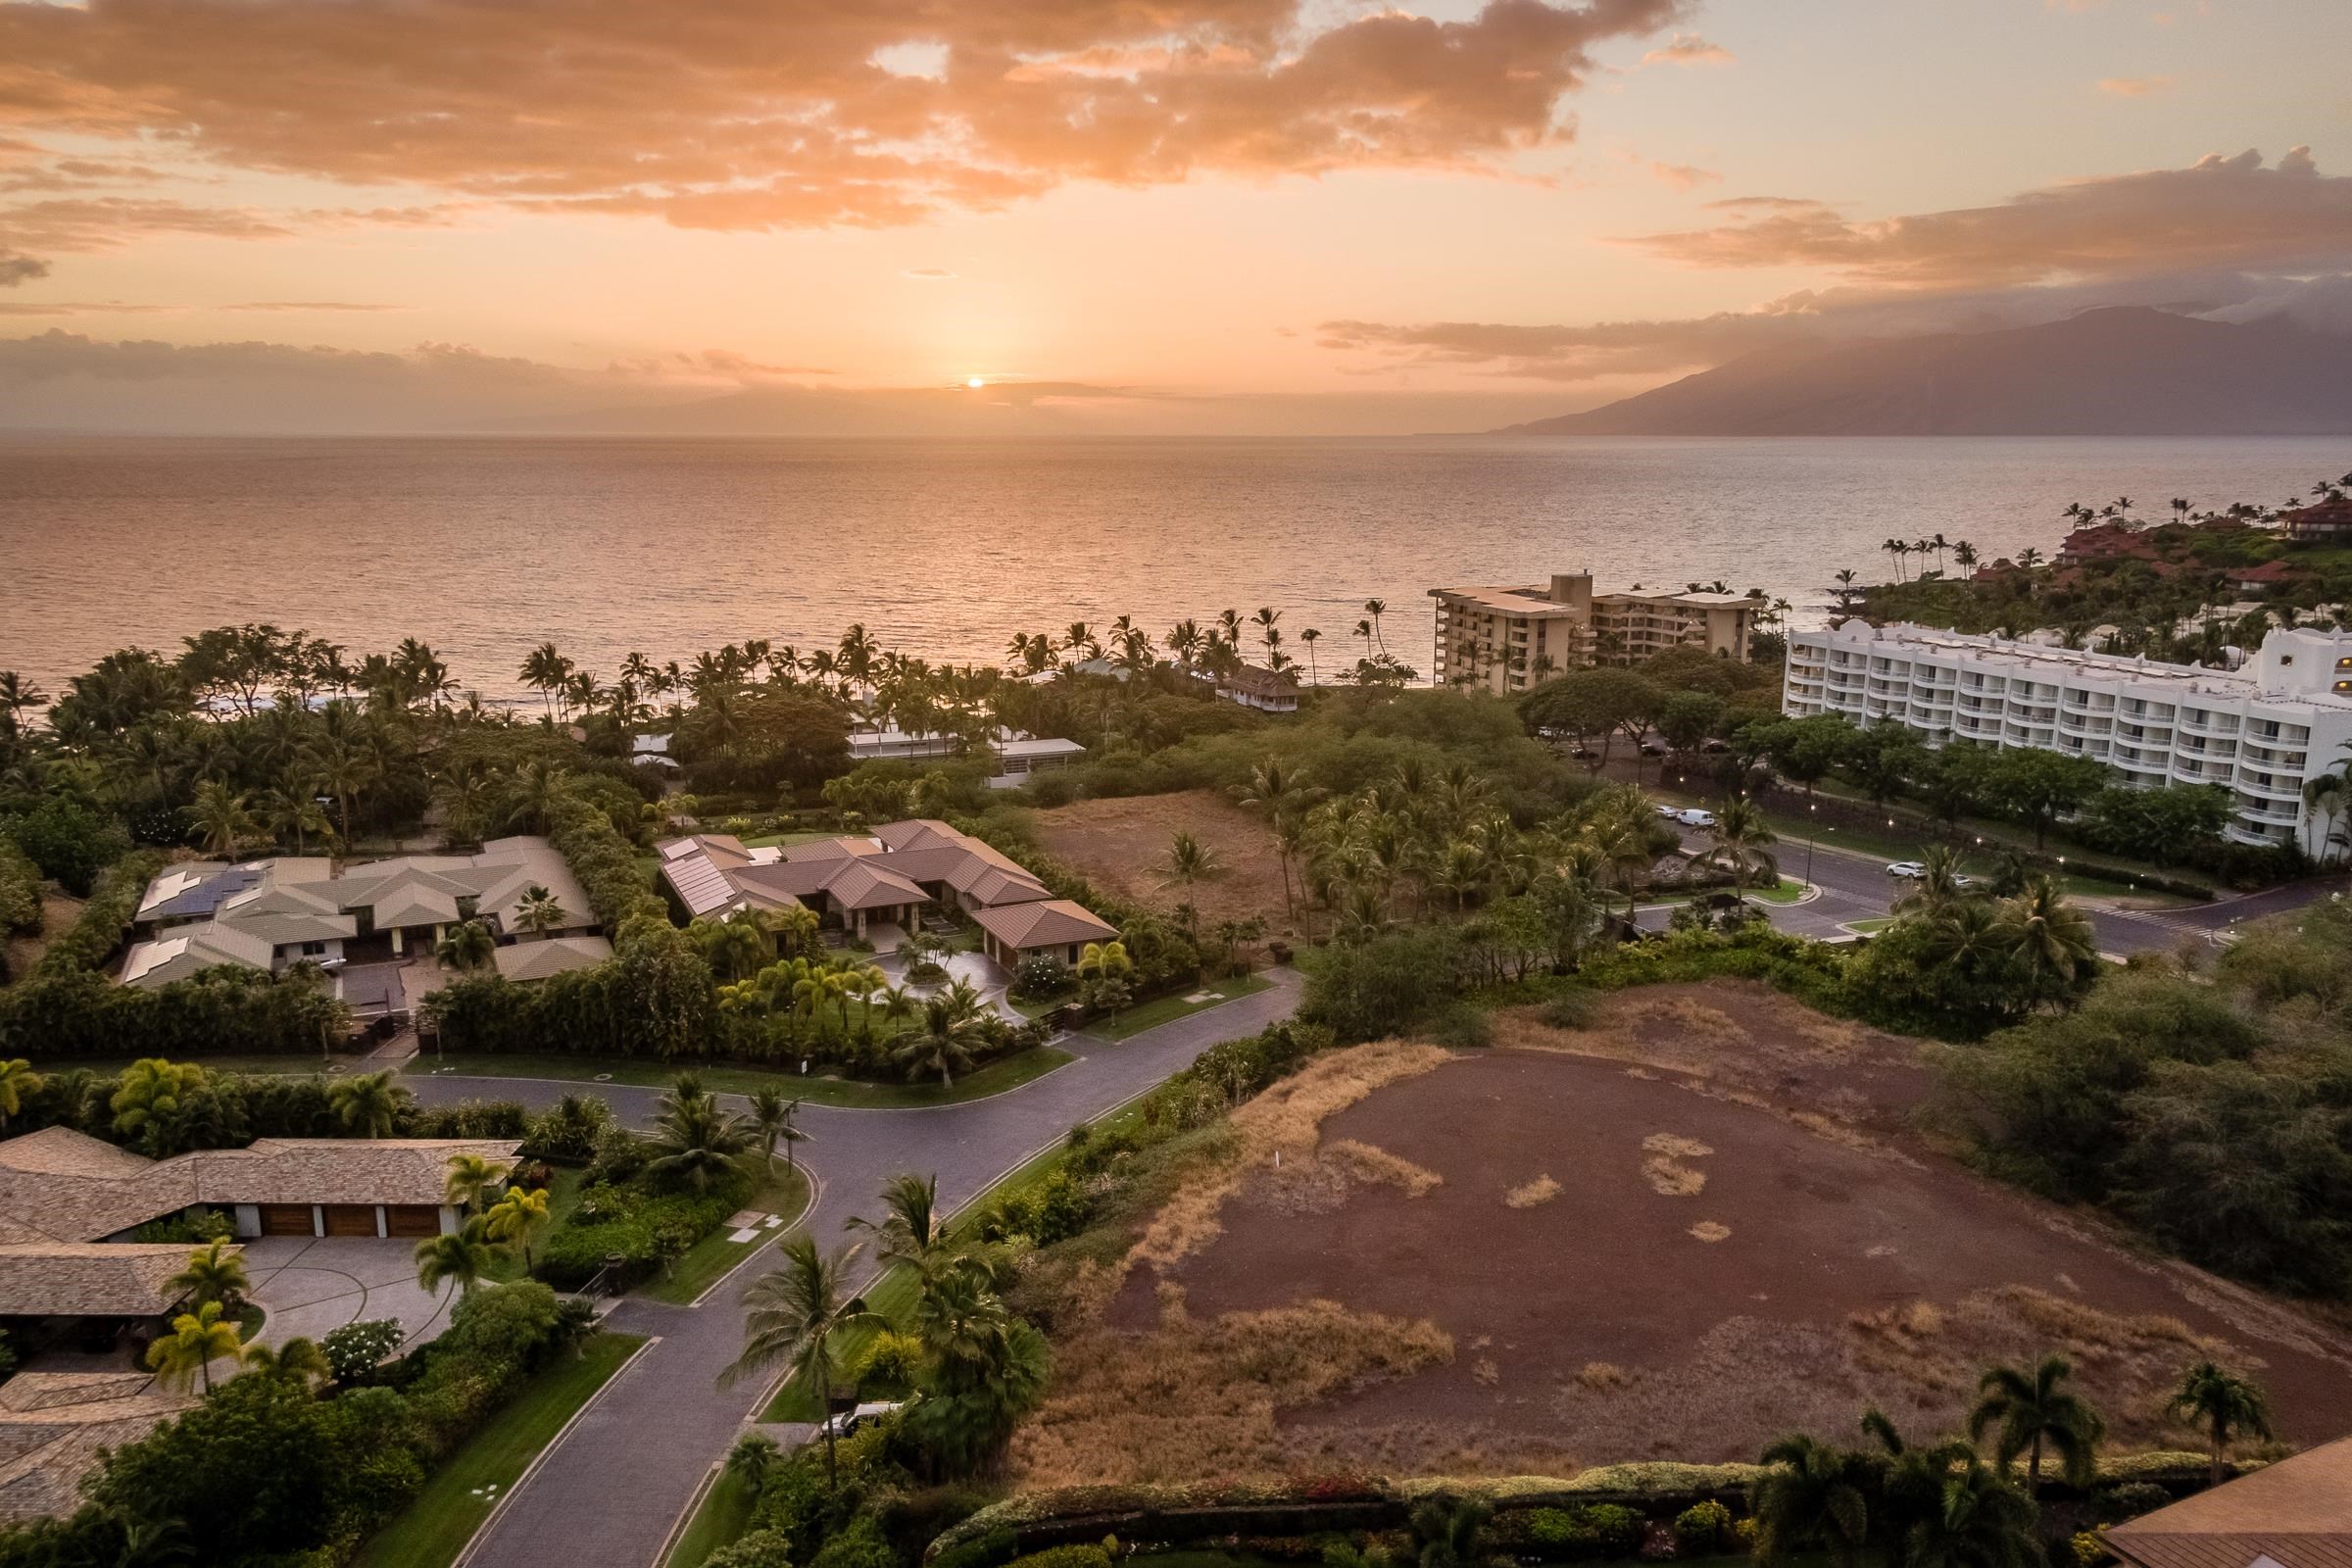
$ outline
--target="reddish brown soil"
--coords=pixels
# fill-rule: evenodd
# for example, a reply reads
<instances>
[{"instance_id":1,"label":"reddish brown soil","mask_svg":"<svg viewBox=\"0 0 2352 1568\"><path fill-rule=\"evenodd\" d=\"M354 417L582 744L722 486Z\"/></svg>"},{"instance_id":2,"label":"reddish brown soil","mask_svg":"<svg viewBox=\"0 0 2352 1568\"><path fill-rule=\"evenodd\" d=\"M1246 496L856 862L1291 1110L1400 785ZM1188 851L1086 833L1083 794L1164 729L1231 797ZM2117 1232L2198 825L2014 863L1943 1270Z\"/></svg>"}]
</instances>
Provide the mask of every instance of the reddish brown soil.
<instances>
[{"instance_id":1,"label":"reddish brown soil","mask_svg":"<svg viewBox=\"0 0 2352 1568\"><path fill-rule=\"evenodd\" d=\"M1169 911L1189 896L1204 925L1231 919L1265 918L1270 932L1279 933L1286 923L1282 867L1265 821L1214 792L1201 790L1145 797L1092 800L1035 813L1034 828L1041 849L1127 901ZM1186 890L1169 884L1167 862L1172 837L1186 830L1214 854L1223 869Z\"/></svg>"},{"instance_id":2,"label":"reddish brown soil","mask_svg":"<svg viewBox=\"0 0 2352 1568\"><path fill-rule=\"evenodd\" d=\"M1995 1186L1943 1159L1798 1125L1808 1106L1743 1104L1709 1081L1649 1066L1510 1049L1461 1056L1426 1075L1383 1089L1323 1124L1323 1143L1352 1138L1440 1174L1444 1184L1415 1199L1392 1184L1352 1185L1337 1207L1302 1213L1262 1171L1224 1206L1224 1235L1171 1271L1194 1319L1324 1298L1362 1310L1433 1320L1455 1338L1453 1362L1286 1417L1302 1459L1502 1469L1651 1457L1711 1461L1751 1458L1764 1441L1794 1428L1847 1438L1863 1406L1878 1401L1908 1433L1939 1434L1964 1420L1979 1368L2070 1348L2121 1448L2186 1443L2155 1413L2180 1367L2209 1351L2258 1376L2270 1389L2282 1437L2303 1444L2352 1431L2352 1347L2304 1317L2180 1265L2133 1256L2063 1212ZM1156 1277L1138 1268L1109 1320L1138 1329L1153 1319ZM1853 1070L1898 1095L1910 1078L1899 1062L1864 1059ZM1516 1207L1503 1200L1548 1175L1558 1195Z\"/></svg>"},{"instance_id":3,"label":"reddish brown soil","mask_svg":"<svg viewBox=\"0 0 2352 1568\"><path fill-rule=\"evenodd\" d=\"M11 978L22 978L30 974L38 963L50 941L71 927L80 915L85 903L61 891L53 884L47 884L43 890L41 931L35 935L7 938L5 944L6 975Z\"/></svg>"}]
</instances>

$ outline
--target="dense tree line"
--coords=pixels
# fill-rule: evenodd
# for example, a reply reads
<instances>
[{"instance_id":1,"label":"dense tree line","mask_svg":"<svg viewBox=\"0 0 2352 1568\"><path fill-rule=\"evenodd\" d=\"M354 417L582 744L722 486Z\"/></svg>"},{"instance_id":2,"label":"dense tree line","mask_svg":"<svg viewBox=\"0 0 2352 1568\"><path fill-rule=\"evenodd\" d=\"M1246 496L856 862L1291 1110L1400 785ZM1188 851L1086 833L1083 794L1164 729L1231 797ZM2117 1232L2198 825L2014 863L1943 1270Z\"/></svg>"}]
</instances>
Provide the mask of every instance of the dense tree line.
<instances>
[{"instance_id":1,"label":"dense tree line","mask_svg":"<svg viewBox=\"0 0 2352 1568\"><path fill-rule=\"evenodd\" d=\"M2099 984L2077 1009L2030 1018L1977 1048L1945 1056L1943 1109L2001 1174L2062 1200L2105 1205L2188 1258L2229 1274L2336 1300L2352 1292L2352 1061L2344 1008L2352 1000L2352 909L2327 903L2253 925L2206 971L2148 959Z\"/></svg>"}]
</instances>

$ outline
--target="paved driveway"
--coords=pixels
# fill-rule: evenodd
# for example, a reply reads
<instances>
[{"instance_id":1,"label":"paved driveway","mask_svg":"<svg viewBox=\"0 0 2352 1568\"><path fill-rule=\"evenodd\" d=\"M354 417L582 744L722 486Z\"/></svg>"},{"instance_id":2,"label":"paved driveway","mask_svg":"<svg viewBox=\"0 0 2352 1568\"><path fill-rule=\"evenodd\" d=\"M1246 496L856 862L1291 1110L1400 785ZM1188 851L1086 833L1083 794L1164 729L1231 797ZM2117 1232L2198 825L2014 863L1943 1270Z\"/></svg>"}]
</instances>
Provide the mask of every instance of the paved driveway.
<instances>
[{"instance_id":1,"label":"paved driveway","mask_svg":"<svg viewBox=\"0 0 2352 1568\"><path fill-rule=\"evenodd\" d=\"M626 1298L607 1319L617 1330L660 1337L606 1389L478 1539L466 1568L648 1568L706 1472L759 1412L767 1380L755 1379L721 1392L714 1380L742 1348L742 1294L773 1257L763 1250L693 1308ZM1294 1011L1299 980L1295 971L1275 970L1272 987L1112 1043L1078 1034L1062 1042L1079 1058L1009 1092L956 1105L894 1109L807 1106L799 1124L811 1135L801 1155L818 1181L808 1228L828 1248L842 1244L847 1216L873 1211L874 1197L891 1174L910 1170L936 1175L943 1203L961 1205L1080 1121L1092 1119L1157 1084L1215 1043L1255 1032ZM536 1109L567 1092L598 1092L631 1123L647 1120L660 1091L650 1088L439 1075L412 1082L420 1100L438 1104L490 1097L519 1099Z\"/></svg>"},{"instance_id":2,"label":"paved driveway","mask_svg":"<svg viewBox=\"0 0 2352 1568\"><path fill-rule=\"evenodd\" d=\"M436 1337L447 1325L447 1302L419 1288L413 1259L414 1241L404 1239L266 1237L244 1243L244 1260L254 1284L250 1297L268 1312L257 1342L274 1347L298 1336L319 1341L329 1331L357 1320L389 1318L399 1321L411 1345Z\"/></svg>"}]
</instances>

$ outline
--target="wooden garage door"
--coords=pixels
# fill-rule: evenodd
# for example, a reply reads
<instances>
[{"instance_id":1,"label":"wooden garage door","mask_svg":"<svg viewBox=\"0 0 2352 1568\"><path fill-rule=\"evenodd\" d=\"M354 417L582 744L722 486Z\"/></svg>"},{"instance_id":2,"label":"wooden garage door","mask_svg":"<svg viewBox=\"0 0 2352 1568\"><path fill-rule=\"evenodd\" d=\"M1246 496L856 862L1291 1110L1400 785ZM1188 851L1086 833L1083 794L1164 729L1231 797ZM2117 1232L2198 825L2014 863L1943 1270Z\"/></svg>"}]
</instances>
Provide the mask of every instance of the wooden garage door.
<instances>
[{"instance_id":1,"label":"wooden garage door","mask_svg":"<svg viewBox=\"0 0 2352 1568\"><path fill-rule=\"evenodd\" d=\"M423 1238L440 1234L440 1217L438 1208L430 1205L387 1205L385 1211L387 1233L395 1237Z\"/></svg>"},{"instance_id":2,"label":"wooden garage door","mask_svg":"<svg viewBox=\"0 0 2352 1568\"><path fill-rule=\"evenodd\" d=\"M260 1204L259 1217L261 1234L265 1236L310 1236L315 1234L312 1206L307 1204Z\"/></svg>"},{"instance_id":3,"label":"wooden garage door","mask_svg":"<svg viewBox=\"0 0 2352 1568\"><path fill-rule=\"evenodd\" d=\"M323 1208L324 1234L330 1237L373 1237L377 1235L376 1210L372 1204L327 1204Z\"/></svg>"}]
</instances>

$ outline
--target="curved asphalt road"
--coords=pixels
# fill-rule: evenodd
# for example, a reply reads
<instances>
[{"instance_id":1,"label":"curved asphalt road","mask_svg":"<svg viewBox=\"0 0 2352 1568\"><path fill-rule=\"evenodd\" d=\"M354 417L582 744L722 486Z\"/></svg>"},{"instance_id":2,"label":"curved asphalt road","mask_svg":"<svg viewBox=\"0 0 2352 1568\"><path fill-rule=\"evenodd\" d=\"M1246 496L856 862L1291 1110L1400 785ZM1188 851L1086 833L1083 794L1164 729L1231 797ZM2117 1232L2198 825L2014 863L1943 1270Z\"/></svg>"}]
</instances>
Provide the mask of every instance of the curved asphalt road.
<instances>
[{"instance_id":1,"label":"curved asphalt road","mask_svg":"<svg viewBox=\"0 0 2352 1568\"><path fill-rule=\"evenodd\" d=\"M660 1337L624 1369L514 1494L461 1562L467 1568L649 1568L708 1469L757 1415L769 1382L759 1378L719 1392L714 1379L741 1351L741 1295L761 1272L764 1248L692 1307L625 1298L606 1320L616 1330ZM799 1124L812 1136L799 1148L817 1184L808 1226L826 1247L840 1245L843 1222L853 1213L871 1213L884 1181L903 1170L936 1173L942 1201L958 1207L1080 1122L1099 1116L1166 1079L1213 1044L1257 1032L1294 1011L1299 981L1295 971L1276 969L1271 988L1172 1021L1114 1044L1080 1035L1063 1043L1076 1059L1012 1091L954 1106L888 1109L805 1106ZM418 1075L411 1083L423 1102L448 1103L466 1099L518 1099L536 1110L568 1092L597 1092L632 1122L650 1118L658 1089L546 1080Z\"/></svg>"}]
</instances>

